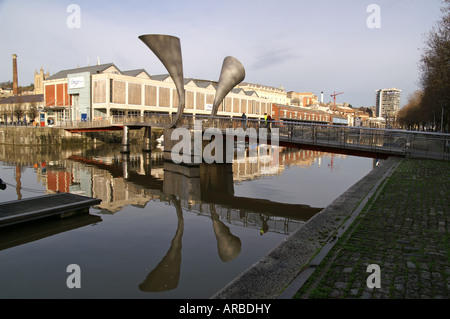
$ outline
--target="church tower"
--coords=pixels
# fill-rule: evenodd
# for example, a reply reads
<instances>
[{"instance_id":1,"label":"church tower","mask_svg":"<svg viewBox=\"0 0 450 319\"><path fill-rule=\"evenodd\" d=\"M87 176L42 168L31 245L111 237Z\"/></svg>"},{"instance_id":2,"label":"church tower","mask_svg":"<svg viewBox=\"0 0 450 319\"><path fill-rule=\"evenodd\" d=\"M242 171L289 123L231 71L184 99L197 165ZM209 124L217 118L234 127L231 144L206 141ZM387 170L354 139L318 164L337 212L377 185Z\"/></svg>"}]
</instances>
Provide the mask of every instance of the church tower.
<instances>
[{"instance_id":1,"label":"church tower","mask_svg":"<svg viewBox=\"0 0 450 319\"><path fill-rule=\"evenodd\" d=\"M44 88L43 81L49 77L49 73L48 71L45 75L42 67L42 65L40 71L40 72L35 71L34 80L34 94L44 94Z\"/></svg>"}]
</instances>

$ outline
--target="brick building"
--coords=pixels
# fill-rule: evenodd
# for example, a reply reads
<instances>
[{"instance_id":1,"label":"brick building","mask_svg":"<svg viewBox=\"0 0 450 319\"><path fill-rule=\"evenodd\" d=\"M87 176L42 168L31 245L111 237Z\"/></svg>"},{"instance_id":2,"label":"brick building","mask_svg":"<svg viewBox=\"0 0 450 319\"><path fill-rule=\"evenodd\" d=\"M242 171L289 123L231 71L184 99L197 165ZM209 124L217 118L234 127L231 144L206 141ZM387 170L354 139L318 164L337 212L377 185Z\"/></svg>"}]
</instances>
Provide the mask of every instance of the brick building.
<instances>
[{"instance_id":1,"label":"brick building","mask_svg":"<svg viewBox=\"0 0 450 319\"><path fill-rule=\"evenodd\" d=\"M331 124L333 115L332 113L328 113L324 111L308 108L292 106L276 104L274 103L272 106L272 118L277 121L292 121L305 123L324 124Z\"/></svg>"},{"instance_id":2,"label":"brick building","mask_svg":"<svg viewBox=\"0 0 450 319\"><path fill-rule=\"evenodd\" d=\"M141 116L150 113L163 113L168 114L178 112L178 96L174 82L168 74L158 75L150 75L143 69L121 71L112 63L60 71L44 80L45 111L46 121L50 121L56 124L62 121L71 121L105 119L112 116L131 115ZM271 113L271 102L254 91L241 88L234 88L225 98L218 110L218 116L240 117L244 111L248 118L262 118L265 113ZM185 108L184 112L188 114L210 114L211 112L217 86L217 82L186 77L184 81L186 94Z\"/></svg>"}]
</instances>

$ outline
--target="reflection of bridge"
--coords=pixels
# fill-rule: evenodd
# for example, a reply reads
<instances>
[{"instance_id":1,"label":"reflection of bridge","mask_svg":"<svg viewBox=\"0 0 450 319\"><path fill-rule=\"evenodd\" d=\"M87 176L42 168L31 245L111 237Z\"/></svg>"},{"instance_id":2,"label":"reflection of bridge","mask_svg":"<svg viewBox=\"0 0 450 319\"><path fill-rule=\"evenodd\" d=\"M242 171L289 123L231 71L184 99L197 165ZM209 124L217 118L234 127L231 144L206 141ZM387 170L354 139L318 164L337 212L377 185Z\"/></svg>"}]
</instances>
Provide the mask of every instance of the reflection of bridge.
<instances>
[{"instance_id":1,"label":"reflection of bridge","mask_svg":"<svg viewBox=\"0 0 450 319\"><path fill-rule=\"evenodd\" d=\"M130 169L125 158L121 166L107 164L78 156L71 156L67 159L77 162L81 162L108 172L115 178L124 178L128 183L145 188L164 201L174 195L182 201L186 201L190 205L214 204L219 211L220 206L232 210L249 213L263 214L269 217L282 218L288 220L303 221L307 220L322 209L300 204L288 204L262 199L234 196L233 178L230 164L202 164L195 166L176 165L169 162L164 162L164 179L156 178L151 175L151 169L146 169L146 175L139 174Z\"/></svg>"},{"instance_id":2,"label":"reflection of bridge","mask_svg":"<svg viewBox=\"0 0 450 319\"><path fill-rule=\"evenodd\" d=\"M280 146L312 149L329 152L377 158L386 158L390 156L398 156L418 158L426 158L442 160L450 160L450 134L383 129L313 124L309 124L297 122L279 121L271 124L273 134L278 129L278 141ZM152 116L124 117L116 117L99 121L83 122L73 122L61 123L62 127L71 132L84 132L118 130L123 130L123 138L122 142L124 152L126 152L129 141L128 133L130 129L137 129L146 128L144 136L144 150L148 150L151 137L151 128L165 128L172 120L172 116L168 114L156 114ZM231 118L207 116L194 116L185 114L179 121L178 127L186 128L192 131L199 122L203 131L209 128L220 129L225 137L226 130L233 129L233 134L238 134L238 129L244 124L240 118ZM247 141L252 129L258 130L267 126L261 121L249 119L246 122L246 130L242 133L246 135ZM270 133L267 137L268 144L272 143Z\"/></svg>"}]
</instances>

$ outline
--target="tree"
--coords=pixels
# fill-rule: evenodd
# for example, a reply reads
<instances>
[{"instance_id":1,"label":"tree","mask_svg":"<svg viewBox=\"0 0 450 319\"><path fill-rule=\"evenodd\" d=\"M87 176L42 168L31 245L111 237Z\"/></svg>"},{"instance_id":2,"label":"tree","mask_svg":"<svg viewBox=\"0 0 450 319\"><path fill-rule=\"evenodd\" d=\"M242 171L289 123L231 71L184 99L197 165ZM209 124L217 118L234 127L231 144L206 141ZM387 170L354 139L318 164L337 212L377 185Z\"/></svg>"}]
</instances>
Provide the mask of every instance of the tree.
<instances>
[{"instance_id":1,"label":"tree","mask_svg":"<svg viewBox=\"0 0 450 319\"><path fill-rule=\"evenodd\" d=\"M440 121L436 122L442 131L446 126L447 130L450 122L450 28L450 0L444 0L444 5L441 10L443 14L442 18L439 22L431 31L426 42L426 47L423 51L420 62L421 76L420 82L423 90L423 98L420 106L420 110L425 113L425 116L428 123L435 122L437 114L443 117L443 127L440 127Z\"/></svg>"},{"instance_id":2,"label":"tree","mask_svg":"<svg viewBox=\"0 0 450 319\"><path fill-rule=\"evenodd\" d=\"M4 108L3 107L0 111L0 118L2 122L3 120L6 124L7 118L8 114L9 115L8 111Z\"/></svg>"},{"instance_id":3,"label":"tree","mask_svg":"<svg viewBox=\"0 0 450 319\"><path fill-rule=\"evenodd\" d=\"M398 121L401 126L406 128L410 130L415 129L420 129L420 124L424 122L423 112L421 110L423 97L424 93L420 90L418 90L413 93L409 95L407 103L400 111L399 109L398 117Z\"/></svg>"},{"instance_id":4,"label":"tree","mask_svg":"<svg viewBox=\"0 0 450 319\"><path fill-rule=\"evenodd\" d=\"M14 106L13 111L13 115L17 117L17 121L21 121L20 120L25 114L24 106L22 99L19 97L16 104Z\"/></svg>"},{"instance_id":5,"label":"tree","mask_svg":"<svg viewBox=\"0 0 450 319\"><path fill-rule=\"evenodd\" d=\"M0 87L4 88L8 88L12 89L13 83L12 81L5 81L7 82L2 82L0 83Z\"/></svg>"},{"instance_id":6,"label":"tree","mask_svg":"<svg viewBox=\"0 0 450 319\"><path fill-rule=\"evenodd\" d=\"M38 111L36 106L36 102L32 102L30 105L30 108L27 110L26 114L29 120L31 121L35 120L38 115L39 115L39 111Z\"/></svg>"}]
</instances>

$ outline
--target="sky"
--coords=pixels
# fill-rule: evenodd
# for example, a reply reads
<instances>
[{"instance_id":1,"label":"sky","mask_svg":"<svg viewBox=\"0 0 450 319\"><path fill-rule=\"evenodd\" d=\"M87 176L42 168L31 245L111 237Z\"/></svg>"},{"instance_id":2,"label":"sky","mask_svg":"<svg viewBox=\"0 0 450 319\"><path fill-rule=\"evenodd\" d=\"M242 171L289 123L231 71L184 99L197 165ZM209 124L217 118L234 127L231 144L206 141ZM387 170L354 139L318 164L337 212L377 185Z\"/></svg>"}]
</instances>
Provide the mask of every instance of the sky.
<instances>
[{"instance_id":1,"label":"sky","mask_svg":"<svg viewBox=\"0 0 450 319\"><path fill-rule=\"evenodd\" d=\"M420 76L419 61L428 34L440 19L443 2L439 0L318 0L313 1L293 0L228 0L224 1L190 0L146 0L109 1L55 0L0 0L0 82L12 81L12 54L17 54L19 85L24 86L34 82L34 72L42 67L52 75L61 70L102 63L113 63L122 71L143 68L151 75L168 73L162 64L137 36L145 34L167 34L181 38L184 77L218 81L223 60L227 56L233 56L243 64L246 72L245 82L278 87L283 86L287 91L324 93L324 102L332 101L330 94L344 92L336 97L336 102L348 102L354 107L375 105L375 90L394 87L402 90L401 106L405 105L409 95L420 88L419 81Z\"/></svg>"}]
</instances>

